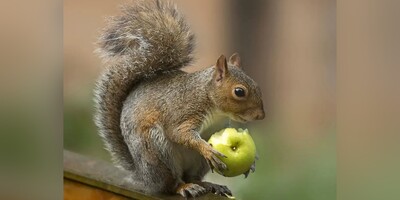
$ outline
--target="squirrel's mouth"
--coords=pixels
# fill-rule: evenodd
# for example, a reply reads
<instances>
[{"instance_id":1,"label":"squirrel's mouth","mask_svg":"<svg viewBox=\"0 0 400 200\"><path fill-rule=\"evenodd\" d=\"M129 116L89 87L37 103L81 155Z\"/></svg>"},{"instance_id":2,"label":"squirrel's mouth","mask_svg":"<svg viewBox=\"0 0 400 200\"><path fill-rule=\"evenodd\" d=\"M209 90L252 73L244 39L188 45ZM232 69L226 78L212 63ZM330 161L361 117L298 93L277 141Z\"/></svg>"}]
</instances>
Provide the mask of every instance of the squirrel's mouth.
<instances>
[{"instance_id":1,"label":"squirrel's mouth","mask_svg":"<svg viewBox=\"0 0 400 200\"><path fill-rule=\"evenodd\" d=\"M248 120L238 115L233 115L234 116L230 118L232 118L232 120L242 123L244 123L248 122Z\"/></svg>"}]
</instances>

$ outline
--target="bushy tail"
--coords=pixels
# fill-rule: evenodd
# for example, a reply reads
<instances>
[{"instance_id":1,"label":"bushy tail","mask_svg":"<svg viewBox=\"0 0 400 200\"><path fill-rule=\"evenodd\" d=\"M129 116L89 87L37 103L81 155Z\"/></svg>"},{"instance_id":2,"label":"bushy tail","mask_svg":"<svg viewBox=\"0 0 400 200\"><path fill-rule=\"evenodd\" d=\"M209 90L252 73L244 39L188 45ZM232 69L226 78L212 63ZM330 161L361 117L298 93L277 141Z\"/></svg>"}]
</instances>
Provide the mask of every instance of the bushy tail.
<instances>
[{"instance_id":1,"label":"bushy tail","mask_svg":"<svg viewBox=\"0 0 400 200\"><path fill-rule=\"evenodd\" d=\"M107 150L111 153L114 163L128 170L132 169L132 165L133 161L128 148L124 141L120 127L120 119L123 103L133 86L142 79L161 72L180 68L190 63L193 58L192 52L194 47L194 37L184 19L173 4L156 0L149 1L140 1L122 8L123 15L111 18L108 25L103 32L99 39L99 47L97 50L106 65L105 69L102 73L97 82L95 93L96 112L95 117L95 121Z\"/></svg>"}]
</instances>

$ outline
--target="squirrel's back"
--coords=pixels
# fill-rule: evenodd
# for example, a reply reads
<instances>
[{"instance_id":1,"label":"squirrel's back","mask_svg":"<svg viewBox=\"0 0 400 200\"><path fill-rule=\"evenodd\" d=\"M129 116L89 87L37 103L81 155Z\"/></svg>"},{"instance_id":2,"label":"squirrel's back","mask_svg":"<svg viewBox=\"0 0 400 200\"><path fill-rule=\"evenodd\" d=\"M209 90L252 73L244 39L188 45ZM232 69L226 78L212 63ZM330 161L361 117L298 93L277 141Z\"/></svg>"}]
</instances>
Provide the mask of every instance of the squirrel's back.
<instances>
[{"instance_id":1,"label":"squirrel's back","mask_svg":"<svg viewBox=\"0 0 400 200\"><path fill-rule=\"evenodd\" d=\"M184 19L173 4L156 0L149 1L138 1L131 5L123 6L121 15L109 19L107 27L103 30L98 43L99 47L97 50L106 66L99 78L96 85L95 94L96 111L95 120L100 136L102 137L107 149L111 154L114 162L118 165L129 170L134 166L130 165L133 161L128 148L121 133L120 120L123 103L127 97L132 88L142 80L157 76L171 70L175 70L189 64L193 59L194 37Z\"/></svg>"}]
</instances>

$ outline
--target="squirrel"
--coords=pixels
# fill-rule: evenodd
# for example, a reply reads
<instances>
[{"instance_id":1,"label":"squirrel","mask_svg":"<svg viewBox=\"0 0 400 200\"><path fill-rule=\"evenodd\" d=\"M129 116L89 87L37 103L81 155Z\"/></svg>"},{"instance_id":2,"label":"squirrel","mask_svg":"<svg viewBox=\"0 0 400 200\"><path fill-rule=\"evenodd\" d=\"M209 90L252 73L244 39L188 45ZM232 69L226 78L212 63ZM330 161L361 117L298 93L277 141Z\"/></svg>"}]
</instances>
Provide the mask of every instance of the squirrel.
<instances>
[{"instance_id":1,"label":"squirrel","mask_svg":"<svg viewBox=\"0 0 400 200\"><path fill-rule=\"evenodd\" d=\"M210 192L222 195L232 195L231 191L225 186L203 181L202 180L207 172L214 169L223 170L227 167L218 157L227 157L213 148L203 137L203 131L213 116L218 115L243 123L264 118L264 112L261 92L256 82L242 71L239 54L235 53L228 60L222 54L213 66L193 73L186 73L180 69L193 62L194 36L184 18L173 3L156 0L148 0L122 6L122 15L111 18L99 38L97 50L106 66L98 78L94 92L96 109L95 122L106 148L110 153L115 165L131 172L132 176L131 181L140 190L147 193L179 194L185 197L194 197Z\"/></svg>"}]
</instances>

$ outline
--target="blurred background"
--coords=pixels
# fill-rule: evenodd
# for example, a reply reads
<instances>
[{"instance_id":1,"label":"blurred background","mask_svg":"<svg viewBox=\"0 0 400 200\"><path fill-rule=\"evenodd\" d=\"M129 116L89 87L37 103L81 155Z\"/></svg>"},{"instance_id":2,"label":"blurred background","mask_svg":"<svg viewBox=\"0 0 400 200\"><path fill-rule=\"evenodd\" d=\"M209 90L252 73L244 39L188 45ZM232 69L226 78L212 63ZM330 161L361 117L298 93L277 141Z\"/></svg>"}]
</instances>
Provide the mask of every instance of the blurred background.
<instances>
[{"instance_id":1,"label":"blurred background","mask_svg":"<svg viewBox=\"0 0 400 200\"><path fill-rule=\"evenodd\" d=\"M245 72L259 84L262 90L266 117L263 121L254 122L244 125L249 128L255 141L260 159L257 163L256 172L246 179L242 176L233 178L226 178L216 174L207 175L206 180L228 185L236 197L242 199L272 199L325 200L336 199L336 35L336 0L304 0L300 1L286 0L245 1L235 0L215 1L211 0L195 1L174 0L197 36L196 61L187 71L195 71L213 65L220 54L230 55L235 52L240 52ZM94 109L92 100L94 83L102 68L100 60L94 53L96 38L105 23L105 18L119 13L118 5L129 2L120 0L86 1L66 0L64 7L64 148L72 151L109 161L109 155L104 149L92 119Z\"/></svg>"}]
</instances>

